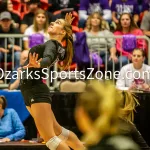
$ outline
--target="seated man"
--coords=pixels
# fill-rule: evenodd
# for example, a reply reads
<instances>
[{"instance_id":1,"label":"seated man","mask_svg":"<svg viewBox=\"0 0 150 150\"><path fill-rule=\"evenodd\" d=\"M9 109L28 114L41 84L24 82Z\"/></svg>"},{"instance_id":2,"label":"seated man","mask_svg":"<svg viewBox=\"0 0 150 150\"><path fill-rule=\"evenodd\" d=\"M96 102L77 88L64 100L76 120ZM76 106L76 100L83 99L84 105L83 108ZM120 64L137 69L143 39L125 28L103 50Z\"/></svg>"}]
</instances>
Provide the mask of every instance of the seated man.
<instances>
[{"instance_id":1,"label":"seated man","mask_svg":"<svg viewBox=\"0 0 150 150\"><path fill-rule=\"evenodd\" d=\"M12 23L14 28L18 28L20 26L21 20L19 13L20 12L13 9L14 6L11 0L3 0L1 1L0 2L0 12L6 11L10 12L10 13L12 17Z\"/></svg>"},{"instance_id":2,"label":"seated man","mask_svg":"<svg viewBox=\"0 0 150 150\"><path fill-rule=\"evenodd\" d=\"M20 54L21 48L19 45L20 45L20 42L18 38L13 38L7 37L9 38L0 38L0 62L4 62L4 53L8 53L7 56L7 61L12 61L12 51L14 48L14 57L15 65L19 65L20 58ZM12 18L10 13L6 11L1 13L0 14L0 34L18 34L20 33L18 29L14 28L13 29L12 22ZM8 40L5 40L6 39Z\"/></svg>"},{"instance_id":3,"label":"seated man","mask_svg":"<svg viewBox=\"0 0 150 150\"><path fill-rule=\"evenodd\" d=\"M20 68L22 65L23 67L23 65L26 60L28 56L29 51L27 50L23 50L25 51L22 51L20 59L20 66L16 66L12 73L11 78L9 85L9 90L19 89L17 90L21 89L19 87L20 80L21 79L17 78L17 76L13 75L17 73L15 72L20 70L17 69ZM19 75L19 72L18 73Z\"/></svg>"},{"instance_id":4,"label":"seated man","mask_svg":"<svg viewBox=\"0 0 150 150\"><path fill-rule=\"evenodd\" d=\"M145 55L143 50L139 49L134 49L132 53L132 63L126 65L121 68L120 75L116 83L117 88L122 89L126 88L132 90L137 90L135 89L150 91L150 80L149 76L150 70L150 66L147 65L143 63L145 58Z\"/></svg>"},{"instance_id":5,"label":"seated man","mask_svg":"<svg viewBox=\"0 0 150 150\"><path fill-rule=\"evenodd\" d=\"M0 121L1 119L0 126L0 141L2 142L17 141L23 139L25 135L25 129L18 115L14 109L6 108L7 104L6 98L2 96L0 96Z\"/></svg>"}]
</instances>

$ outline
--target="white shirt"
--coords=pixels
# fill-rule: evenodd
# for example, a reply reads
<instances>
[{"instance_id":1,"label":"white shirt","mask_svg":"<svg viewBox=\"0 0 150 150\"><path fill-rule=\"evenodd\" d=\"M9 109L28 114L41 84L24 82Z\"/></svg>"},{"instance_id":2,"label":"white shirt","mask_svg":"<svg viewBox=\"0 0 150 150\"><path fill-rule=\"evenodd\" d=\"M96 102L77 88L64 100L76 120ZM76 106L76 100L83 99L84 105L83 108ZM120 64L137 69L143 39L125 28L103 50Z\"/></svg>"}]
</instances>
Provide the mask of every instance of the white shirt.
<instances>
[{"instance_id":1,"label":"white shirt","mask_svg":"<svg viewBox=\"0 0 150 150\"><path fill-rule=\"evenodd\" d=\"M33 34L38 33L34 31L33 26L33 25L29 26L25 31L24 35L25 35L29 36L28 37L24 37L23 40L25 41L30 40L27 38L30 36ZM44 30L40 30L42 31L37 32L44 35L44 42L47 42L50 38L49 34L44 32Z\"/></svg>"},{"instance_id":2,"label":"white shirt","mask_svg":"<svg viewBox=\"0 0 150 150\"><path fill-rule=\"evenodd\" d=\"M150 84L150 66L149 66L145 64L143 64L141 69L138 70L134 68L133 64L131 63L132 64L128 64L122 67L117 81L116 83L116 87L120 89L122 89L124 87L130 87L135 78L138 79L138 78L146 80L145 81L145 83Z\"/></svg>"}]
</instances>

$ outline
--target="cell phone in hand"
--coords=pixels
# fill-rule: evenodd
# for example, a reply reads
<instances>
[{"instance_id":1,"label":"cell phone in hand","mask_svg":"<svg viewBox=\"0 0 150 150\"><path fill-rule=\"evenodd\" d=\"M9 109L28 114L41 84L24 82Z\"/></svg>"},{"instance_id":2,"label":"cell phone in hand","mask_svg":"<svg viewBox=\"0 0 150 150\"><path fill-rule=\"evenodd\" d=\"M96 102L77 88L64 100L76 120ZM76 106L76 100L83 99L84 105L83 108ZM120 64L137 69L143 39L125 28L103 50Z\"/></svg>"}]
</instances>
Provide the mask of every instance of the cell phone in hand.
<instances>
[{"instance_id":1,"label":"cell phone in hand","mask_svg":"<svg viewBox=\"0 0 150 150\"><path fill-rule=\"evenodd\" d=\"M145 82L145 80L143 79L134 79L134 81L138 89L142 88L142 86Z\"/></svg>"},{"instance_id":2,"label":"cell phone in hand","mask_svg":"<svg viewBox=\"0 0 150 150\"><path fill-rule=\"evenodd\" d=\"M145 82L145 80L143 79L134 79L135 84L144 84Z\"/></svg>"}]
</instances>

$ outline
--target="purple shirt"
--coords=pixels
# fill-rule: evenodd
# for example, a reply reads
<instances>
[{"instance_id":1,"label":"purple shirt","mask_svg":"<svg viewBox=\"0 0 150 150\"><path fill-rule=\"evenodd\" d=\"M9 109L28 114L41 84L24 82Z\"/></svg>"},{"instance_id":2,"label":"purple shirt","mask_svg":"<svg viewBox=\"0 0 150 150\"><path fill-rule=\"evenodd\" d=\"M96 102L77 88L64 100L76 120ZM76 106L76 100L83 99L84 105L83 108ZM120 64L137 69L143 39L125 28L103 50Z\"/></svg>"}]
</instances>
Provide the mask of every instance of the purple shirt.
<instances>
[{"instance_id":1,"label":"purple shirt","mask_svg":"<svg viewBox=\"0 0 150 150\"><path fill-rule=\"evenodd\" d=\"M132 15L137 14L139 14L139 12L137 0L127 0L126 2L122 2L122 0L113 0L112 2L111 9L113 13L113 11L116 12L117 16L118 19L122 13L125 12L131 13Z\"/></svg>"},{"instance_id":2,"label":"purple shirt","mask_svg":"<svg viewBox=\"0 0 150 150\"><path fill-rule=\"evenodd\" d=\"M142 4L143 10L143 11L147 11L146 10L150 11L150 0L143 0L143 6Z\"/></svg>"},{"instance_id":3,"label":"purple shirt","mask_svg":"<svg viewBox=\"0 0 150 150\"><path fill-rule=\"evenodd\" d=\"M106 9L110 9L109 5L107 0L80 0L80 10L87 10L88 14L90 14L94 12L102 12L102 10Z\"/></svg>"}]
</instances>

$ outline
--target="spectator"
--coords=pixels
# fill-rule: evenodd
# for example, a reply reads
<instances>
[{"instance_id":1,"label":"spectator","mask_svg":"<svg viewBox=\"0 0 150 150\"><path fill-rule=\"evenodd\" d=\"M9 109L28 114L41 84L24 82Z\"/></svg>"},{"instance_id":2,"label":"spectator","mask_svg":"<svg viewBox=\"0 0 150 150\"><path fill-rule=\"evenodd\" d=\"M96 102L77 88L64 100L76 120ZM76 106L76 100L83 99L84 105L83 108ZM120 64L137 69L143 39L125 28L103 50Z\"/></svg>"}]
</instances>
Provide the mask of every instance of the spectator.
<instances>
[{"instance_id":1,"label":"spectator","mask_svg":"<svg viewBox=\"0 0 150 150\"><path fill-rule=\"evenodd\" d=\"M95 12L89 16L87 27L86 26L87 30L85 31L86 35L86 39L89 50L89 51L93 53L94 52L98 53L102 59L102 60L105 65L106 57L107 56L107 58L109 69L112 68L112 61L114 61L116 63L118 60L116 56L115 39L111 38L99 38L99 36L113 36L113 33L112 33L108 30L106 25L106 21L104 21L99 13ZM90 38L93 37L95 38ZM106 54L107 52L107 55Z\"/></svg>"},{"instance_id":2,"label":"spectator","mask_svg":"<svg viewBox=\"0 0 150 150\"><path fill-rule=\"evenodd\" d=\"M136 36L140 36L144 35L141 29L139 29L133 20L132 16L128 13L124 13L120 16L119 23L117 25L116 32L115 30L114 35L126 35L131 34ZM126 65L128 62L128 58L130 61L131 57L131 52L130 52L123 50L122 45L122 39L116 39L116 48L119 53L120 57L119 55L119 62L122 62L122 66ZM136 47L139 48L141 48L145 50L146 52L147 46L145 40L139 39L137 39L137 43Z\"/></svg>"},{"instance_id":3,"label":"spectator","mask_svg":"<svg viewBox=\"0 0 150 150\"><path fill-rule=\"evenodd\" d=\"M142 20L141 25L141 29L142 29L144 34L149 37L150 37L150 12L149 12L145 14Z\"/></svg>"},{"instance_id":4,"label":"spectator","mask_svg":"<svg viewBox=\"0 0 150 150\"><path fill-rule=\"evenodd\" d=\"M27 28L29 28L27 27L33 24L33 20L35 12L39 9L39 7L40 1L38 0L30 0L32 1L28 1L27 3L29 11L28 13L24 15L21 25L21 28L20 26L21 33L24 33L26 29Z\"/></svg>"},{"instance_id":5,"label":"spectator","mask_svg":"<svg viewBox=\"0 0 150 150\"><path fill-rule=\"evenodd\" d=\"M91 81L89 85L87 85L87 86L84 93L80 94L80 95L77 102L77 106L75 112L75 116L77 124L80 130L84 135L82 141L87 145L88 149L89 150L136 150L140 149L138 147L131 139L121 135L118 132L119 123L120 107L120 102L122 98L122 94L116 90L116 89L113 85L106 83L102 83L99 81Z\"/></svg>"},{"instance_id":6,"label":"spectator","mask_svg":"<svg viewBox=\"0 0 150 150\"><path fill-rule=\"evenodd\" d=\"M31 1L27 2L27 4L29 8L29 13L25 14L25 16L24 16L22 21L20 31L21 29L21 33L24 33L25 31L29 26L33 24L34 16L37 10L40 9L40 0L29 0ZM49 21L50 22L51 22L52 14L48 12L47 13Z\"/></svg>"},{"instance_id":7,"label":"spectator","mask_svg":"<svg viewBox=\"0 0 150 150\"><path fill-rule=\"evenodd\" d=\"M133 19L136 24L137 24L139 20L139 15L138 17L139 13L139 10L137 0L113 0L112 3L111 7L112 15L112 19L116 25L117 24L119 23L119 19L122 14L124 13L128 13L132 15L134 19Z\"/></svg>"},{"instance_id":8,"label":"spectator","mask_svg":"<svg viewBox=\"0 0 150 150\"><path fill-rule=\"evenodd\" d=\"M20 59L20 66L16 66L11 75L11 79L9 85L9 90L19 90L20 89L19 85L20 81L19 75L20 76L19 68L23 66L25 62L28 57L28 55L29 51L27 50L23 50L25 51L22 51Z\"/></svg>"},{"instance_id":9,"label":"spectator","mask_svg":"<svg viewBox=\"0 0 150 150\"><path fill-rule=\"evenodd\" d=\"M144 15L148 12L150 11L150 1L148 0L143 0L142 11L143 9Z\"/></svg>"},{"instance_id":10,"label":"spectator","mask_svg":"<svg viewBox=\"0 0 150 150\"><path fill-rule=\"evenodd\" d=\"M48 27L48 18L47 14L44 10L40 9L38 9L34 17L34 20L33 25L30 26L26 29L24 34L28 36L29 37L25 37L23 38L24 42L24 47L27 51L28 50L32 47L37 45L34 44L42 44L47 41L48 41L50 37L49 36L48 31L47 33ZM41 40L36 39L36 37L31 38L33 37L31 36L36 34L38 33L42 36L39 36Z\"/></svg>"},{"instance_id":11,"label":"spectator","mask_svg":"<svg viewBox=\"0 0 150 150\"><path fill-rule=\"evenodd\" d=\"M0 96L0 117L1 121L0 126L0 141L5 142L14 141L18 141L24 138L25 134L25 129L17 113L14 109L8 108L6 108L7 104L7 101L5 97L4 96Z\"/></svg>"},{"instance_id":12,"label":"spectator","mask_svg":"<svg viewBox=\"0 0 150 150\"><path fill-rule=\"evenodd\" d=\"M20 42L19 44L19 39L15 38L16 39L10 38L8 37L7 39L6 37L7 41L7 45L5 45L5 39L5 38L1 38L0 41L0 60L1 62L4 61L4 53L8 53L7 58L8 61L12 61L12 52L14 48L14 56L15 64L19 66L20 56L21 47L19 46ZM18 34L20 33L18 29L13 28L12 24L12 20L11 15L9 12L2 12L0 15L0 34ZM6 46L8 47L5 47Z\"/></svg>"},{"instance_id":13,"label":"spectator","mask_svg":"<svg viewBox=\"0 0 150 150\"><path fill-rule=\"evenodd\" d=\"M138 3L139 13L142 13L143 9L143 1L141 0L137 0Z\"/></svg>"},{"instance_id":14,"label":"spectator","mask_svg":"<svg viewBox=\"0 0 150 150\"><path fill-rule=\"evenodd\" d=\"M51 2L48 2L53 6L49 8L49 11L54 12L58 10L64 9L67 8L74 8L75 11L78 11L78 5L80 2L80 0L54 0L56 1L51 0Z\"/></svg>"},{"instance_id":15,"label":"spectator","mask_svg":"<svg viewBox=\"0 0 150 150\"><path fill-rule=\"evenodd\" d=\"M112 4L112 0L109 0L109 6L110 8Z\"/></svg>"},{"instance_id":16,"label":"spectator","mask_svg":"<svg viewBox=\"0 0 150 150\"><path fill-rule=\"evenodd\" d=\"M98 12L102 14L103 15L103 19L107 21L110 21L111 19L111 11L109 6L109 2L106 0L82 0L80 1L79 16L79 27L83 28L85 27L85 23L89 15L95 12Z\"/></svg>"},{"instance_id":17,"label":"spectator","mask_svg":"<svg viewBox=\"0 0 150 150\"><path fill-rule=\"evenodd\" d=\"M11 0L2 0L0 3L0 12L7 11L9 11L10 12L12 17L12 21L13 27L18 28L20 26L21 22L20 16L16 13L13 11L13 5Z\"/></svg>"},{"instance_id":18,"label":"spectator","mask_svg":"<svg viewBox=\"0 0 150 150\"><path fill-rule=\"evenodd\" d=\"M150 66L147 65L143 63L145 58L145 54L143 50L139 49L134 49L134 51L132 53L132 63L126 65L121 68L120 75L116 83L117 88L121 89L125 87L126 87L132 90L136 89L145 90L150 90L150 77L149 79Z\"/></svg>"}]
</instances>

